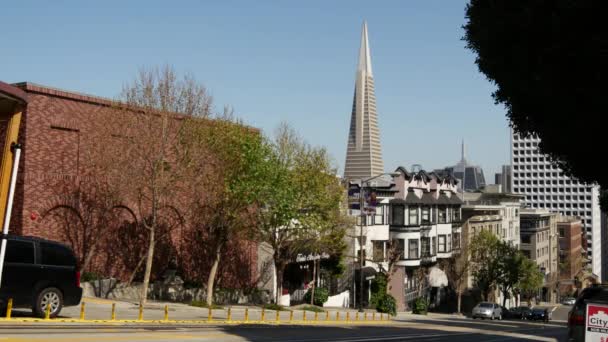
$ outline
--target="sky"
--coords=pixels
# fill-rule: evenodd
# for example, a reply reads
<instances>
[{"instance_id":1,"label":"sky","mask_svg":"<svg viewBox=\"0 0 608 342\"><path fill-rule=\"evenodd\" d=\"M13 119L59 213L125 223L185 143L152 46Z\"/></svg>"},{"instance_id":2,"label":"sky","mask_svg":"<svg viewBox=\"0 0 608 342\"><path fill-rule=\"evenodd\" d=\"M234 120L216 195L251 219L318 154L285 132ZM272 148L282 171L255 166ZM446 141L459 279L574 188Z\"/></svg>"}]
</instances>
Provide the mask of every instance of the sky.
<instances>
[{"instance_id":1,"label":"sky","mask_svg":"<svg viewBox=\"0 0 608 342\"><path fill-rule=\"evenodd\" d=\"M139 68L172 65L179 73L191 73L211 91L218 111L228 103L246 123L271 134L281 122L288 122L312 145L327 147L337 167L343 171L362 23L366 19L368 26L385 171L417 164L428 170L453 165L460 159L460 140L466 140L468 160L483 167L487 183L493 183L495 173L509 161L509 130L504 108L495 105L491 95L495 88L478 70L474 62L475 58L462 41L466 1L454 0L385 1L327 0L288 1L270 0L244 1L229 0L215 1L38 1L20 0L0 10L0 24L3 42L0 48L0 80L11 83L24 81L116 99L124 83L134 78Z\"/></svg>"}]
</instances>

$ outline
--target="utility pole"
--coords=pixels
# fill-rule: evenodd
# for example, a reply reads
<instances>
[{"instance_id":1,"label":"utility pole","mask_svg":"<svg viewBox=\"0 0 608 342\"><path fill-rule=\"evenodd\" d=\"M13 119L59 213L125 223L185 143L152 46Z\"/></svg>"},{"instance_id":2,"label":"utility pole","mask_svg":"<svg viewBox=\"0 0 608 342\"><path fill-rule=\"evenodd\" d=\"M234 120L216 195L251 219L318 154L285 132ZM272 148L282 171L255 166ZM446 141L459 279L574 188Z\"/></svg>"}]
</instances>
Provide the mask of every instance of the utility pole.
<instances>
[{"instance_id":1,"label":"utility pole","mask_svg":"<svg viewBox=\"0 0 608 342\"><path fill-rule=\"evenodd\" d=\"M365 201L364 197L365 193L364 194L365 188L364 182L362 179L361 183L360 194L360 226L359 243L360 247L359 252L359 262L360 266L359 283L359 312L363 312L363 269L364 265L363 250L363 224L364 218L366 221L366 216L364 212L364 207Z\"/></svg>"}]
</instances>

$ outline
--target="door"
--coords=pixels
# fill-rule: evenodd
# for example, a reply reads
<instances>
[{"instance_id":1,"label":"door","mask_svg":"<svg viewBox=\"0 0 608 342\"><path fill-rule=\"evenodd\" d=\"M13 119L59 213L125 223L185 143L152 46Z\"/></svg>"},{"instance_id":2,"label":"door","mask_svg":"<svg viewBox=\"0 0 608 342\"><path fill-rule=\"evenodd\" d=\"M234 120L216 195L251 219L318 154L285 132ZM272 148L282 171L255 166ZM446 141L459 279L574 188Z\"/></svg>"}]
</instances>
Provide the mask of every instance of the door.
<instances>
[{"instance_id":1,"label":"door","mask_svg":"<svg viewBox=\"0 0 608 342\"><path fill-rule=\"evenodd\" d=\"M16 240L7 240L7 248L5 258L5 262L2 276L1 293L1 297L6 299L13 298L14 305L19 306L30 305L32 301L31 294L38 278L39 270L35 262L35 246L32 241Z\"/></svg>"}]
</instances>

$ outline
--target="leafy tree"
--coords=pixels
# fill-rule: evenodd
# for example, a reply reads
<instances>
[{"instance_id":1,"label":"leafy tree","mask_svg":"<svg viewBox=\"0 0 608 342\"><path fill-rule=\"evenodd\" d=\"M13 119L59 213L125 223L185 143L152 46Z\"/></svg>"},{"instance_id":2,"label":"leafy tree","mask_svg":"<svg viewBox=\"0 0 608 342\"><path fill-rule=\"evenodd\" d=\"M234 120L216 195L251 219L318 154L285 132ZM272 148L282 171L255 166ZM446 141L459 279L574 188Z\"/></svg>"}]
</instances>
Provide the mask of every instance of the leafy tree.
<instances>
[{"instance_id":1,"label":"leafy tree","mask_svg":"<svg viewBox=\"0 0 608 342\"><path fill-rule=\"evenodd\" d=\"M189 218L195 229L206 236L205 247L212 251L212 262L207 281L206 303L211 306L213 302L214 286L222 256L229 241L241 241L248 238L253 238L251 227L255 222L256 204L265 187L265 178L269 149L263 137L235 120L230 111L226 110L224 114L211 122L197 118L186 121L182 136L182 145L187 155L185 159L190 171L187 183L190 189L190 203Z\"/></svg>"},{"instance_id":2,"label":"leafy tree","mask_svg":"<svg viewBox=\"0 0 608 342\"><path fill-rule=\"evenodd\" d=\"M527 258L523 258L521 267L522 271L522 276L520 280L515 289L516 293L520 293L527 301L530 306L531 299L538 293L538 289L542 286L544 278L543 273L539 269L537 264L533 261Z\"/></svg>"},{"instance_id":3,"label":"leafy tree","mask_svg":"<svg viewBox=\"0 0 608 342\"><path fill-rule=\"evenodd\" d=\"M269 160L268 174L264 178L267 182L266 192L258 199L261 208L258 212L258 239L272 247L277 283L276 301L278 302L282 291L282 280L285 267L300 253L318 254L322 251L331 254L340 254L344 248L343 237L348 221L341 207L344 202L344 190L336 177L325 149L311 147L298 136L295 131L286 125L281 125L277 131L275 139L272 143L272 150Z\"/></svg>"},{"instance_id":4,"label":"leafy tree","mask_svg":"<svg viewBox=\"0 0 608 342\"><path fill-rule=\"evenodd\" d=\"M472 274L479 289L481 290L484 300L489 300L489 295L497 286L497 282L501 275L500 246L501 243L497 237L489 231L483 230L471 238L470 244L471 266Z\"/></svg>"},{"instance_id":5,"label":"leafy tree","mask_svg":"<svg viewBox=\"0 0 608 342\"><path fill-rule=\"evenodd\" d=\"M601 167L589 167L589 161L597 158L597 150L589 147L603 146L604 127L599 123L605 112L605 80L608 76L608 62L605 52L608 47L608 29L605 24L605 15L602 2L591 0L557 0L553 1L537 0L471 0L466 9L465 39L468 48L476 54L476 62L481 72L498 87L493 94L496 103L505 106L513 129L524 136L535 134L541 138L540 151L551 156L554 162L568 174L588 183L598 183L604 189L608 188L608 175ZM604 209L608 208L607 196L604 192L601 203ZM585 139L568 139L574 134L584 134Z\"/></svg>"}]
</instances>

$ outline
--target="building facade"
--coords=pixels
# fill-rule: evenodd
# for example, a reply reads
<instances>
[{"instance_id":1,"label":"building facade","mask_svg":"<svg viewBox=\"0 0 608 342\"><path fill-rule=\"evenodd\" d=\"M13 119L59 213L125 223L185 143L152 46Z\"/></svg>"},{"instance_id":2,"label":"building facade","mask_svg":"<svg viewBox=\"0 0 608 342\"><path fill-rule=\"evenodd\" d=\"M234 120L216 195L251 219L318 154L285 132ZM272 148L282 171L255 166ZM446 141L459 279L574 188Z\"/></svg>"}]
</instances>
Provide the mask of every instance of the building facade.
<instances>
[{"instance_id":1,"label":"building facade","mask_svg":"<svg viewBox=\"0 0 608 342\"><path fill-rule=\"evenodd\" d=\"M377 114L373 72L372 71L367 25L365 22L363 25L356 78L350 125L347 146L346 158L344 170L344 178L348 180L358 180L372 177L383 173L384 171Z\"/></svg>"},{"instance_id":2,"label":"building facade","mask_svg":"<svg viewBox=\"0 0 608 342\"><path fill-rule=\"evenodd\" d=\"M450 176L442 177L434 173L428 174L422 170L412 174L401 166L396 170L400 174L394 178L397 193L389 203L390 207L389 225L390 239L395 246L397 258L389 286L390 292L396 299L399 312L412 305L415 299L426 294L429 288L431 292L431 302L438 301L441 287L447 286L447 277L442 284L442 271L435 265L442 259L451 258L454 253L459 253L461 237L461 201L457 194L457 180Z\"/></svg>"},{"instance_id":3,"label":"building facade","mask_svg":"<svg viewBox=\"0 0 608 342\"><path fill-rule=\"evenodd\" d=\"M580 183L576 180L566 176L561 169L552 164L549 158L539 152L538 147L540 140L536 136L523 137L512 131L511 140L512 188L514 193L525 195L524 201L525 205L530 208L545 209L566 216L575 216L580 217L586 237L587 251L588 256L591 261L592 272L601 280L602 274L602 246L607 241L602 237L601 222L601 213L599 203L599 187Z\"/></svg>"},{"instance_id":4,"label":"building facade","mask_svg":"<svg viewBox=\"0 0 608 342\"><path fill-rule=\"evenodd\" d=\"M14 84L26 95L29 101L24 108L19 133L18 141L22 146L22 150L11 220L10 234L33 236L67 243L72 247L78 257L82 257L83 226L67 226L66 221L79 222L77 202L63 185L74 184L87 170L83 160L91 156L86 146L96 143L94 139L104 126L109 115L125 114L117 111L116 103L104 98L28 83ZM87 270L104 276L127 280L146 251L147 245L147 232L137 223L140 219L131 203L123 203L120 209L120 224L99 238L91 269ZM184 228L157 242L156 257L154 262L153 277L161 274L174 259L183 273L191 277L205 277L202 273L211 268L200 256L204 247L190 239L189 231ZM234 241L226 256L235 263L221 270L225 279L235 286L250 287L257 277L257 244L246 241ZM4 127L6 122L1 122L0 126ZM80 178L83 183L87 178ZM0 130L4 136L4 128Z\"/></svg>"},{"instance_id":5,"label":"building facade","mask_svg":"<svg viewBox=\"0 0 608 342\"><path fill-rule=\"evenodd\" d=\"M545 275L542 292L539 294L542 301L554 302L556 299L558 281L560 277L560 272L558 267L559 253L559 234L557 234L557 222L558 214L550 212L546 210L534 209L523 209L520 216L521 218L520 230L521 240L521 250L527 257L536 262L540 269Z\"/></svg>"},{"instance_id":6,"label":"building facade","mask_svg":"<svg viewBox=\"0 0 608 342\"><path fill-rule=\"evenodd\" d=\"M574 286L575 284L574 280L579 275L583 268L583 263L586 262L586 254L582 247L582 239L583 235L581 219L580 218L559 216L557 223L557 228L559 236L559 253L560 275L560 288ZM565 291L559 291L563 293Z\"/></svg>"}]
</instances>

